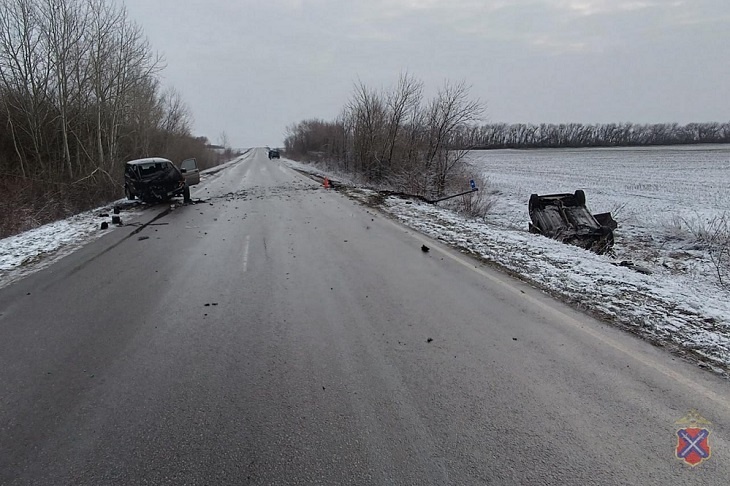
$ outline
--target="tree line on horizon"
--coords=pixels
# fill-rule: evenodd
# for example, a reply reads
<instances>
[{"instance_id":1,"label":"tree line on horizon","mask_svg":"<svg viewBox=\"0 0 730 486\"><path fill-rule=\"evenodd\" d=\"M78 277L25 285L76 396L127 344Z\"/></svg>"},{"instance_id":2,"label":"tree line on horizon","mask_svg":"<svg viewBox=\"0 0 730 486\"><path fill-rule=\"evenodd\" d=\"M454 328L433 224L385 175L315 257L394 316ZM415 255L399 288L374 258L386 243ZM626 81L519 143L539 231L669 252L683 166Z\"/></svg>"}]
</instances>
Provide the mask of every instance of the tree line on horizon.
<instances>
[{"instance_id":1,"label":"tree line on horizon","mask_svg":"<svg viewBox=\"0 0 730 486\"><path fill-rule=\"evenodd\" d=\"M179 94L172 89L163 89L158 76L163 67L162 58L153 51L140 26L130 19L124 6L113 0L4 0L0 5L0 127L0 215L0 237L27 229L90 208L122 196L123 165L126 160L150 156L162 156L177 162L188 157L196 157L203 166L216 163L214 153L206 148L208 139L191 135L191 114Z\"/></svg>"},{"instance_id":2,"label":"tree line on horizon","mask_svg":"<svg viewBox=\"0 0 730 486\"><path fill-rule=\"evenodd\" d=\"M707 122L709 123L691 123L684 125L673 123L641 124L629 123L585 124L576 123L554 124L515 124L499 123L470 127L462 135L462 146L474 149L491 149L568 148L609 147L648 146L692 144L730 143L730 123Z\"/></svg>"},{"instance_id":3,"label":"tree line on horizon","mask_svg":"<svg viewBox=\"0 0 730 486\"><path fill-rule=\"evenodd\" d=\"M497 123L481 125L465 124L454 129L450 135L447 148L459 150L559 148L619 147L706 144L730 144L730 123L708 122L682 125L677 123L640 124L632 123L582 124L578 123L550 124ZM285 148L290 155L331 161L338 157L350 157L344 143L351 127L345 125L346 116L341 116L333 121L310 119L288 127Z\"/></svg>"}]
</instances>

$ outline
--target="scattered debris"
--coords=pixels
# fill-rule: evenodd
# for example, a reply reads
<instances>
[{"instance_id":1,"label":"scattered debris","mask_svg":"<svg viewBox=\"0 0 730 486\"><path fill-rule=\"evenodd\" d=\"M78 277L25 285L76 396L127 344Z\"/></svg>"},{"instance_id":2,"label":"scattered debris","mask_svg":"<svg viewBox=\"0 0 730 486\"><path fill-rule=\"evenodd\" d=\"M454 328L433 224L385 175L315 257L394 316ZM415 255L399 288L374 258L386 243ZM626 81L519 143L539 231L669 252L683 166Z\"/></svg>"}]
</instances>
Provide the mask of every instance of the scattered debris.
<instances>
[{"instance_id":1,"label":"scattered debris","mask_svg":"<svg viewBox=\"0 0 730 486\"><path fill-rule=\"evenodd\" d=\"M101 231L102 230L104 230L108 229L109 225L108 222L102 222L100 226Z\"/></svg>"},{"instance_id":2,"label":"scattered debris","mask_svg":"<svg viewBox=\"0 0 730 486\"><path fill-rule=\"evenodd\" d=\"M428 338L426 342L429 343L430 343L434 340L432 338Z\"/></svg>"},{"instance_id":3,"label":"scattered debris","mask_svg":"<svg viewBox=\"0 0 730 486\"><path fill-rule=\"evenodd\" d=\"M149 239L149 236L139 236L138 239L138 241L146 240Z\"/></svg>"},{"instance_id":4,"label":"scattered debris","mask_svg":"<svg viewBox=\"0 0 730 486\"><path fill-rule=\"evenodd\" d=\"M426 253L430 251L430 248L428 246L424 245L422 245L421 250L425 253Z\"/></svg>"}]
</instances>

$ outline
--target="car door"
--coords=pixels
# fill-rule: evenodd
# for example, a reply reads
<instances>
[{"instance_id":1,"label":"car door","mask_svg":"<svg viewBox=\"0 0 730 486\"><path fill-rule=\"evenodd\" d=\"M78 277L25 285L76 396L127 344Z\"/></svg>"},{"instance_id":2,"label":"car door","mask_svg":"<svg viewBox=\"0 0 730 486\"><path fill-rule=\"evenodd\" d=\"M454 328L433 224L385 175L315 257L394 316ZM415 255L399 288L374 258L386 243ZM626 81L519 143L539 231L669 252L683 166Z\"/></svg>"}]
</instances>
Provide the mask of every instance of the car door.
<instances>
[{"instance_id":1,"label":"car door","mask_svg":"<svg viewBox=\"0 0 730 486\"><path fill-rule=\"evenodd\" d=\"M198 168L196 158L190 158L181 162L180 169L182 173L185 178L187 186L192 186L198 184L200 181L200 172Z\"/></svg>"}]
</instances>

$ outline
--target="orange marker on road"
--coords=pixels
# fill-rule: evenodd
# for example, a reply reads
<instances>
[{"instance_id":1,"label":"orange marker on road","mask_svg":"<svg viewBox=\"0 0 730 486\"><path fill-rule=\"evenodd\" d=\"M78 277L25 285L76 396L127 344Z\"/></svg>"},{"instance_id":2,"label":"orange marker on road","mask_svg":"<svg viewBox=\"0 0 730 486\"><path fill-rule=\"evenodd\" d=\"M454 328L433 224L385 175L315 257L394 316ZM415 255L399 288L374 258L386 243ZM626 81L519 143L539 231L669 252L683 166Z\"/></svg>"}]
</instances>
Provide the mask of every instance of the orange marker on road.
<instances>
[{"instance_id":1,"label":"orange marker on road","mask_svg":"<svg viewBox=\"0 0 730 486\"><path fill-rule=\"evenodd\" d=\"M328 189L330 187L330 183L328 177L324 177L323 183L325 188Z\"/></svg>"}]
</instances>

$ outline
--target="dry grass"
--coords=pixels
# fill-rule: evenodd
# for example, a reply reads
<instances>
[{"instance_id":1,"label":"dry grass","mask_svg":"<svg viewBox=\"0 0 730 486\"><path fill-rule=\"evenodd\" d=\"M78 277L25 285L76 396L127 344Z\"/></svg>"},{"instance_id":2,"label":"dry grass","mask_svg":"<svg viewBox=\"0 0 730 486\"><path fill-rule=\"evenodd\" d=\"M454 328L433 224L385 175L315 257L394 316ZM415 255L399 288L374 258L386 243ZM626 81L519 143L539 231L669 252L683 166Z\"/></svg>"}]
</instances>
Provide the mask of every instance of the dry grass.
<instances>
[{"instance_id":1,"label":"dry grass","mask_svg":"<svg viewBox=\"0 0 730 486\"><path fill-rule=\"evenodd\" d=\"M479 190L453 199L445 202L444 206L448 207L468 217L483 220L489 215L496 201L487 178L480 175L469 175L465 173L455 176L450 180L449 189L449 193L454 193L463 192L469 188L470 180L474 180L476 186Z\"/></svg>"},{"instance_id":2,"label":"dry grass","mask_svg":"<svg viewBox=\"0 0 730 486\"><path fill-rule=\"evenodd\" d=\"M691 219L674 217L670 226L669 230L679 238L685 235L689 235L699 249L705 250L713 266L718 283L723 288L730 289L730 216L726 212L708 219L698 217Z\"/></svg>"},{"instance_id":3,"label":"dry grass","mask_svg":"<svg viewBox=\"0 0 730 486\"><path fill-rule=\"evenodd\" d=\"M78 184L69 184L42 182L25 179L6 178L0 184L0 216L0 238L14 235L57 220L62 219L118 198L121 191L120 187L108 181L91 179Z\"/></svg>"}]
</instances>

